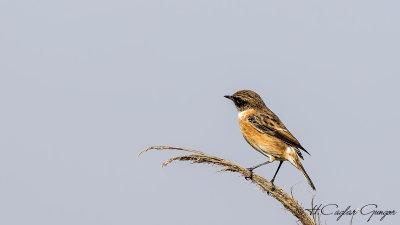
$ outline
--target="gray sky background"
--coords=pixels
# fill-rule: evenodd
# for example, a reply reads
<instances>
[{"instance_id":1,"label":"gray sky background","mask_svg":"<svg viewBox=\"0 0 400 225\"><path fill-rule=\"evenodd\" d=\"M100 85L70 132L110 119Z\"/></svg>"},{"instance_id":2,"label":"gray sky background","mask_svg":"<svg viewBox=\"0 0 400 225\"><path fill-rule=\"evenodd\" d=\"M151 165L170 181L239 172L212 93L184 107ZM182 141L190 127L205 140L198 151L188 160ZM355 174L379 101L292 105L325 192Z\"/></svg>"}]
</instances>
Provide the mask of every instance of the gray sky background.
<instances>
[{"instance_id":1,"label":"gray sky background","mask_svg":"<svg viewBox=\"0 0 400 225\"><path fill-rule=\"evenodd\" d=\"M192 148L225 158L246 166L252 166L267 160L245 142L239 131L236 109L223 95L231 94L240 89L250 89L258 92L312 156L306 155L303 164L317 187L316 202L322 204L337 203L343 211L349 204L353 208L376 202L381 210L399 210L399 136L400 6L398 1L343 0L331 1L239 1L235 0L103 1L15 1L1 0L0 9L0 224L9 225L39 224L44 225L128 224L171 225L238 224L295 224L295 218L276 201L259 191L254 185L235 174L217 173L218 168L179 162L161 170L160 162L181 153L169 152L149 152L136 161L138 151L152 145L170 145ZM294 196L305 206L309 207L313 193L302 174L288 163L284 163L275 183L288 192L294 184ZM368 224L400 224L400 214L386 218L381 223L376 216ZM279 163L274 163L255 171L270 179ZM349 224L349 216L337 221L335 216L324 216L327 224ZM353 224L366 224L367 217L357 215Z\"/></svg>"}]
</instances>

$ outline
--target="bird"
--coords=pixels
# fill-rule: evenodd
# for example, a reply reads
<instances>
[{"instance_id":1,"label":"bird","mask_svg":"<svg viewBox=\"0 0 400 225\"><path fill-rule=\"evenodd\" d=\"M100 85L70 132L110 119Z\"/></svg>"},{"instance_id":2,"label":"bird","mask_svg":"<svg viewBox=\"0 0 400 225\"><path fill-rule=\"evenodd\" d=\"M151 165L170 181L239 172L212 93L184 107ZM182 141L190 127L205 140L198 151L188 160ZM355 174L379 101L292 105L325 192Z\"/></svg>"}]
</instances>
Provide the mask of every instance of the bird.
<instances>
[{"instance_id":1,"label":"bird","mask_svg":"<svg viewBox=\"0 0 400 225\"><path fill-rule=\"evenodd\" d=\"M260 96L256 92L249 90L241 90L231 95L225 95L224 97L232 100L236 107L238 112L239 127L245 140L256 150L265 156L269 157L269 161L260 164L253 167L247 168L250 172L250 176L245 178L252 178L252 170L275 161L279 161L279 165L271 181L274 189L274 183L276 176L284 161L288 161L295 167L302 172L312 189L316 191L316 189L311 179L305 170L299 158L303 159L302 151L310 155L310 154L289 131L281 121L278 116L273 113L266 105Z\"/></svg>"}]
</instances>

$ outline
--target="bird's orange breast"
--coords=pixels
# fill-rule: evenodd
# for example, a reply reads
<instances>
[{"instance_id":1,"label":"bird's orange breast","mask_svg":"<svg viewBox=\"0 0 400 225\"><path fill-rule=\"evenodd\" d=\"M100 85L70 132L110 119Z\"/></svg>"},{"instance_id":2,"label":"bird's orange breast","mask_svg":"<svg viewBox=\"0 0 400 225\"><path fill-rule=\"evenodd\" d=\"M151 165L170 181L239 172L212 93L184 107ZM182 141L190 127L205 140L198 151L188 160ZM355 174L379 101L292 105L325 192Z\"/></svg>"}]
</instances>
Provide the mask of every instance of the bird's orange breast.
<instances>
[{"instance_id":1,"label":"bird's orange breast","mask_svg":"<svg viewBox=\"0 0 400 225\"><path fill-rule=\"evenodd\" d=\"M248 116L254 114L256 110L249 109L240 113L239 114L239 123L240 129L245 139L251 146L264 155L270 157L272 161L276 159L277 160L284 160L285 152L288 146L283 142L278 139L267 134L262 133L257 130L248 120Z\"/></svg>"}]
</instances>

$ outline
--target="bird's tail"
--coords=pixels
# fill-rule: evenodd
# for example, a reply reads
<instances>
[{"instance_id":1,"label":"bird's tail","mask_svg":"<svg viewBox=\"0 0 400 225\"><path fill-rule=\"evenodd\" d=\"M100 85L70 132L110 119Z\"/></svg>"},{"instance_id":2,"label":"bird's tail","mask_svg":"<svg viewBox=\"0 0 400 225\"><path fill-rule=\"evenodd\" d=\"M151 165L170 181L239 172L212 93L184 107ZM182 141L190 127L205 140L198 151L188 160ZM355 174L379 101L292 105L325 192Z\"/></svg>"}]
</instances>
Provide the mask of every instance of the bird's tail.
<instances>
[{"instance_id":1,"label":"bird's tail","mask_svg":"<svg viewBox=\"0 0 400 225\"><path fill-rule=\"evenodd\" d=\"M303 174L307 180L309 184L312 188L313 190L317 190L316 189L311 179L308 175L301 163L298 163L298 168Z\"/></svg>"},{"instance_id":2,"label":"bird's tail","mask_svg":"<svg viewBox=\"0 0 400 225\"><path fill-rule=\"evenodd\" d=\"M301 171L307 180L309 184L312 188L313 190L317 190L316 189L312 181L306 172L299 159L294 149L292 147L292 151L288 151L290 152L286 155L286 159L293 165Z\"/></svg>"}]
</instances>

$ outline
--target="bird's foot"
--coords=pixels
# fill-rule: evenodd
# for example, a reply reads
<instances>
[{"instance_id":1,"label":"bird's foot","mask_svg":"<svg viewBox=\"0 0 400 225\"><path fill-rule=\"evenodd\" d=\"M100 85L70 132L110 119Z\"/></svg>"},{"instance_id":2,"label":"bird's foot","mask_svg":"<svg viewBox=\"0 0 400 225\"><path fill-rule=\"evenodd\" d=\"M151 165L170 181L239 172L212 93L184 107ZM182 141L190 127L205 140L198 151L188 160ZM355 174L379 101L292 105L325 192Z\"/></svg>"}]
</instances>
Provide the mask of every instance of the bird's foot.
<instances>
[{"instance_id":1,"label":"bird's foot","mask_svg":"<svg viewBox=\"0 0 400 225\"><path fill-rule=\"evenodd\" d=\"M253 178L253 172L254 168L252 167L250 168L245 168L249 171L249 175L244 177L246 178L244 179L248 180L252 180Z\"/></svg>"},{"instance_id":2,"label":"bird's foot","mask_svg":"<svg viewBox=\"0 0 400 225\"><path fill-rule=\"evenodd\" d=\"M274 179L272 180L271 181L272 185L271 190L274 191L275 191Z\"/></svg>"},{"instance_id":3,"label":"bird's foot","mask_svg":"<svg viewBox=\"0 0 400 225\"><path fill-rule=\"evenodd\" d=\"M271 189L272 192L276 190L275 187L275 185L273 183ZM270 195L270 193L271 192L267 191L267 194Z\"/></svg>"}]
</instances>

